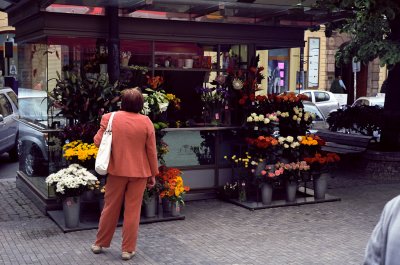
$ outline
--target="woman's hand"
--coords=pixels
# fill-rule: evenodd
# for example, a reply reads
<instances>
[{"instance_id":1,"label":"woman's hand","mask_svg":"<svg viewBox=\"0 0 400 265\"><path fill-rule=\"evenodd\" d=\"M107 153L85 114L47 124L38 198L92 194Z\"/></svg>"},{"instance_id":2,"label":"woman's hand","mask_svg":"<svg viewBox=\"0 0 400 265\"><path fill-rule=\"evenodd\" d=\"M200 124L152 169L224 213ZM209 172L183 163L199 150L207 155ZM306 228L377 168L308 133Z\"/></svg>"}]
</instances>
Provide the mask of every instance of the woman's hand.
<instances>
[{"instance_id":1,"label":"woman's hand","mask_svg":"<svg viewBox=\"0 0 400 265\"><path fill-rule=\"evenodd\" d=\"M155 178L156 177L152 176L148 178L147 183L147 188L153 188L155 186L156 182Z\"/></svg>"}]
</instances>

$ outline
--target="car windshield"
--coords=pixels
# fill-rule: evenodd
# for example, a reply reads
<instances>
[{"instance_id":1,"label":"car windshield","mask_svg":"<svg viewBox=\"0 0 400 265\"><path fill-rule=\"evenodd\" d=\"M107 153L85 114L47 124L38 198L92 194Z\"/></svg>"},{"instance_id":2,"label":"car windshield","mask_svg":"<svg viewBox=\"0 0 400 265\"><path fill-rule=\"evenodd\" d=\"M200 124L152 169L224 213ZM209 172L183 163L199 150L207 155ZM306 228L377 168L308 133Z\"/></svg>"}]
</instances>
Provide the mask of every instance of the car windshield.
<instances>
[{"instance_id":1,"label":"car windshield","mask_svg":"<svg viewBox=\"0 0 400 265\"><path fill-rule=\"evenodd\" d=\"M19 109L20 117L39 124L46 126L48 125L48 119L55 115L60 110L56 110L54 114L48 113L48 105L47 92L38 90L20 88L18 91L18 97Z\"/></svg>"},{"instance_id":2,"label":"car windshield","mask_svg":"<svg viewBox=\"0 0 400 265\"><path fill-rule=\"evenodd\" d=\"M315 105L308 104L304 104L304 110L308 112L314 113L316 117L315 118L316 121L322 121L324 120L323 116L319 110Z\"/></svg>"},{"instance_id":3,"label":"car windshield","mask_svg":"<svg viewBox=\"0 0 400 265\"><path fill-rule=\"evenodd\" d=\"M24 97L25 98L19 98L19 103L20 117L34 121L46 121L47 119L47 98Z\"/></svg>"}]
</instances>

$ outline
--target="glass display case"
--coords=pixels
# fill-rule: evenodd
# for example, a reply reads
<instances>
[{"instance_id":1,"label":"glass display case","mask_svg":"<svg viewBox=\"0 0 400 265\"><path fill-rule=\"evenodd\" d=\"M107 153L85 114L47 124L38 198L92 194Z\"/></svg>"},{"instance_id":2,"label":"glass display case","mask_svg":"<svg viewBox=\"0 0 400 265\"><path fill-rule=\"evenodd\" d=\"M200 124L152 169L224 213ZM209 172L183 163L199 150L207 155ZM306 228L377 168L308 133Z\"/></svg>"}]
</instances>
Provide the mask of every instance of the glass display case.
<instances>
[{"instance_id":1,"label":"glass display case","mask_svg":"<svg viewBox=\"0 0 400 265\"><path fill-rule=\"evenodd\" d=\"M239 127L200 127L198 128L170 128L164 129L166 134L163 139L169 146L169 152L165 155L164 160L168 166L181 168L183 172L184 183L190 186L192 190L201 189L215 189L231 180L231 163L223 157L230 156L237 153L240 146L236 144L240 142Z\"/></svg>"},{"instance_id":2,"label":"glass display case","mask_svg":"<svg viewBox=\"0 0 400 265\"><path fill-rule=\"evenodd\" d=\"M214 188L224 182L223 178L229 175L229 165L222 156L230 154L236 134L235 127L203 127L208 125L200 122L202 118L202 103L197 88L210 86L218 75L226 75L228 68L236 70L246 67L247 57L245 45L216 45L193 43L174 43L149 41L127 40L120 43L120 59L121 79L126 87L142 86L147 84L147 76L162 76L164 80L163 89L168 93L172 93L181 99L180 121L189 121L185 125L193 128L168 128L164 141L169 144L170 152L164 157L167 165L181 168L190 176L187 180L193 189ZM40 42L32 43L23 43L18 46L19 64L18 78L20 86L18 95L20 108L19 131L20 175L45 197L54 198L54 191L45 184L45 177L67 165L63 155L62 147L68 139L65 132L65 128L80 121L76 115L87 121L92 114L71 114L79 110L87 103L78 98L65 99L64 104L80 103L79 108L59 106L51 96L55 87L60 87L60 79L72 85L83 80L98 80L103 74L107 76L107 47L104 39L72 38L47 38Z\"/></svg>"},{"instance_id":3,"label":"glass display case","mask_svg":"<svg viewBox=\"0 0 400 265\"><path fill-rule=\"evenodd\" d=\"M46 39L41 42L18 44L19 66L18 76L19 86L18 91L19 113L19 131L18 138L19 160L19 176L32 185L43 197L54 198L54 190L46 185L45 178L50 174L66 166L66 162L63 156L62 146L65 142L64 127L75 120L68 119L62 113L60 107L53 103L55 99L50 96L58 81L64 77L64 70L73 70L82 75L95 75L96 70L100 71L100 61L96 56L96 41L88 39L63 40L53 39Z\"/></svg>"}]
</instances>

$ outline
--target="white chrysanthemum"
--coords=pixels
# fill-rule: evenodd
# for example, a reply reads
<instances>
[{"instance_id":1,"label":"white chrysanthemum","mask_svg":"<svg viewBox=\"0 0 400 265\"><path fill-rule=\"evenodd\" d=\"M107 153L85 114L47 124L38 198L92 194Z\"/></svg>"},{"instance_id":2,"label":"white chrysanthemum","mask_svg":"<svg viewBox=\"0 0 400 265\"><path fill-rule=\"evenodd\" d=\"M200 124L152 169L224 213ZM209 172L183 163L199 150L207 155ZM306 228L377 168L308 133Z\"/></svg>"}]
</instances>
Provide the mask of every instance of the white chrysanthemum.
<instances>
[{"instance_id":1,"label":"white chrysanthemum","mask_svg":"<svg viewBox=\"0 0 400 265\"><path fill-rule=\"evenodd\" d=\"M303 139L303 137L301 136L297 136L297 139L300 143Z\"/></svg>"},{"instance_id":2,"label":"white chrysanthemum","mask_svg":"<svg viewBox=\"0 0 400 265\"><path fill-rule=\"evenodd\" d=\"M250 115L247 119L247 122L252 122L253 120L253 119Z\"/></svg>"},{"instance_id":3,"label":"white chrysanthemum","mask_svg":"<svg viewBox=\"0 0 400 265\"><path fill-rule=\"evenodd\" d=\"M252 117L256 117L258 115L256 113L252 113L251 115Z\"/></svg>"},{"instance_id":4,"label":"white chrysanthemum","mask_svg":"<svg viewBox=\"0 0 400 265\"><path fill-rule=\"evenodd\" d=\"M293 120L297 120L297 116L295 114L292 118Z\"/></svg>"},{"instance_id":5,"label":"white chrysanthemum","mask_svg":"<svg viewBox=\"0 0 400 265\"><path fill-rule=\"evenodd\" d=\"M287 148L285 149L289 148L289 145L287 144L282 145L285 147L283 148Z\"/></svg>"},{"instance_id":6,"label":"white chrysanthemum","mask_svg":"<svg viewBox=\"0 0 400 265\"><path fill-rule=\"evenodd\" d=\"M255 122L258 122L259 121L259 117L257 116L256 116L253 118Z\"/></svg>"},{"instance_id":7,"label":"white chrysanthemum","mask_svg":"<svg viewBox=\"0 0 400 265\"><path fill-rule=\"evenodd\" d=\"M279 136L278 141L281 145L285 140L285 138L283 137L280 137Z\"/></svg>"},{"instance_id":8,"label":"white chrysanthemum","mask_svg":"<svg viewBox=\"0 0 400 265\"><path fill-rule=\"evenodd\" d=\"M271 121L267 118L264 119L264 124L269 124L270 122Z\"/></svg>"},{"instance_id":9,"label":"white chrysanthemum","mask_svg":"<svg viewBox=\"0 0 400 265\"><path fill-rule=\"evenodd\" d=\"M295 139L291 136L289 136L285 139L290 143L292 143L294 140Z\"/></svg>"},{"instance_id":10,"label":"white chrysanthemum","mask_svg":"<svg viewBox=\"0 0 400 265\"><path fill-rule=\"evenodd\" d=\"M264 120L264 116L265 115L261 114L258 116L259 120L260 121Z\"/></svg>"}]
</instances>

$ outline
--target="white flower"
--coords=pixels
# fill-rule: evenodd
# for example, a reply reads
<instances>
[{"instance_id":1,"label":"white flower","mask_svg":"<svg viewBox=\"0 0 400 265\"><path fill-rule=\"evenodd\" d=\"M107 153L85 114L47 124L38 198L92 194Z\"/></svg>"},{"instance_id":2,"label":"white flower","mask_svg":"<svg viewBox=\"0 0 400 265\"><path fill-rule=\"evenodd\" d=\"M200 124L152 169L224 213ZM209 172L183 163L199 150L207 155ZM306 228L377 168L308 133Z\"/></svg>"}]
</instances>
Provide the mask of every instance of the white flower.
<instances>
[{"instance_id":1,"label":"white flower","mask_svg":"<svg viewBox=\"0 0 400 265\"><path fill-rule=\"evenodd\" d=\"M285 139L290 143L292 143L294 139L292 136L289 136Z\"/></svg>"},{"instance_id":2,"label":"white flower","mask_svg":"<svg viewBox=\"0 0 400 265\"><path fill-rule=\"evenodd\" d=\"M256 113L252 113L251 115L252 117L256 117L258 115Z\"/></svg>"},{"instance_id":3,"label":"white flower","mask_svg":"<svg viewBox=\"0 0 400 265\"><path fill-rule=\"evenodd\" d=\"M279 136L278 141L281 145L285 140L285 138L283 137L280 137Z\"/></svg>"},{"instance_id":4,"label":"white flower","mask_svg":"<svg viewBox=\"0 0 400 265\"><path fill-rule=\"evenodd\" d=\"M281 111L277 111L276 114L277 116L281 115Z\"/></svg>"},{"instance_id":5,"label":"white flower","mask_svg":"<svg viewBox=\"0 0 400 265\"><path fill-rule=\"evenodd\" d=\"M288 144L284 144L284 148L289 148L289 145Z\"/></svg>"},{"instance_id":6,"label":"white flower","mask_svg":"<svg viewBox=\"0 0 400 265\"><path fill-rule=\"evenodd\" d=\"M253 120L253 119L250 115L247 119L247 122L252 122Z\"/></svg>"},{"instance_id":7,"label":"white flower","mask_svg":"<svg viewBox=\"0 0 400 265\"><path fill-rule=\"evenodd\" d=\"M297 139L300 143L302 141L303 137L301 136L297 136Z\"/></svg>"},{"instance_id":8,"label":"white flower","mask_svg":"<svg viewBox=\"0 0 400 265\"><path fill-rule=\"evenodd\" d=\"M298 107L294 107L293 110L295 113L296 114L300 113L299 112L299 111Z\"/></svg>"},{"instance_id":9,"label":"white flower","mask_svg":"<svg viewBox=\"0 0 400 265\"><path fill-rule=\"evenodd\" d=\"M270 120L267 118L264 119L264 124L266 124L270 123Z\"/></svg>"},{"instance_id":10,"label":"white flower","mask_svg":"<svg viewBox=\"0 0 400 265\"><path fill-rule=\"evenodd\" d=\"M260 114L258 117L260 121L264 120L264 115Z\"/></svg>"},{"instance_id":11,"label":"white flower","mask_svg":"<svg viewBox=\"0 0 400 265\"><path fill-rule=\"evenodd\" d=\"M295 120L297 120L297 116L295 114L292 119Z\"/></svg>"},{"instance_id":12,"label":"white flower","mask_svg":"<svg viewBox=\"0 0 400 265\"><path fill-rule=\"evenodd\" d=\"M46 182L48 185L52 185L56 187L56 193L68 196L67 191L71 189L89 188L89 187L94 185L98 178L91 173L85 168L77 164L71 164L68 168L64 168L55 173L51 174L46 178Z\"/></svg>"},{"instance_id":13,"label":"white flower","mask_svg":"<svg viewBox=\"0 0 400 265\"><path fill-rule=\"evenodd\" d=\"M253 118L255 122L258 122L259 121L259 117L258 116L254 116L254 118Z\"/></svg>"}]
</instances>

